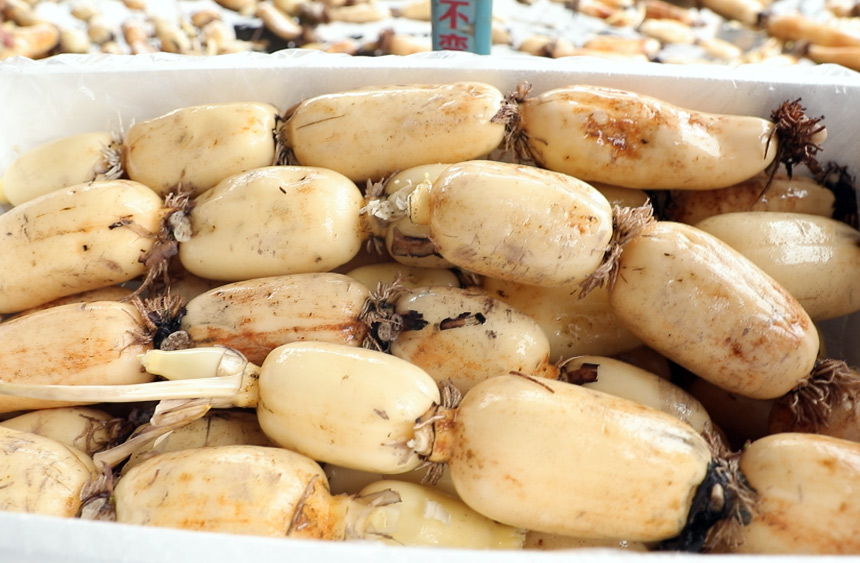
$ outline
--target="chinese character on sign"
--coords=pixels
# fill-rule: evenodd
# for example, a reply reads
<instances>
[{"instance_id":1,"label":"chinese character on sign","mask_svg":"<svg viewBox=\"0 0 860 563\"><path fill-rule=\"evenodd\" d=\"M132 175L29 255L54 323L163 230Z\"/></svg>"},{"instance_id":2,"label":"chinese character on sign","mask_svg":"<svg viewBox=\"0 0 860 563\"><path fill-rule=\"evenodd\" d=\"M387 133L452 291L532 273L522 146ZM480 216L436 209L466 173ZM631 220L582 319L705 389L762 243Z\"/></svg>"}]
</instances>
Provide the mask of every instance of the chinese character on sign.
<instances>
[{"instance_id":1,"label":"chinese character on sign","mask_svg":"<svg viewBox=\"0 0 860 563\"><path fill-rule=\"evenodd\" d=\"M489 54L490 50L492 7L492 0L432 0L433 50L467 51L479 54Z\"/></svg>"},{"instance_id":2,"label":"chinese character on sign","mask_svg":"<svg viewBox=\"0 0 860 563\"><path fill-rule=\"evenodd\" d=\"M445 50L455 50L464 51L468 50L468 46L469 40L468 36L453 34L447 34L439 36L439 48Z\"/></svg>"},{"instance_id":3,"label":"chinese character on sign","mask_svg":"<svg viewBox=\"0 0 860 563\"><path fill-rule=\"evenodd\" d=\"M470 23L467 15L459 11L458 8L465 6L469 6L470 2L466 0L439 0L442 5L447 7L440 17L440 21L447 21L447 25L453 30L456 30L458 21L461 21L466 24Z\"/></svg>"}]
</instances>

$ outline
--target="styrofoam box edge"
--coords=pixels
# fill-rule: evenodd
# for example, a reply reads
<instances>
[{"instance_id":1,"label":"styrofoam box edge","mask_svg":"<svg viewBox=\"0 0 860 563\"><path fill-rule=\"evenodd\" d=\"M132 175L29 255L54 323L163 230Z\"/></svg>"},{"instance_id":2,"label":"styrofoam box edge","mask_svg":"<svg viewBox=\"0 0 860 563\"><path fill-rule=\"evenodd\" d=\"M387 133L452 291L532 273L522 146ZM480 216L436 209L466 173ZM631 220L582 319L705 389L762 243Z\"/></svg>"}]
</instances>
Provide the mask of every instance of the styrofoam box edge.
<instances>
[{"instance_id":1,"label":"styrofoam box edge","mask_svg":"<svg viewBox=\"0 0 860 563\"><path fill-rule=\"evenodd\" d=\"M24 514L0 513L0 561L12 563L131 563L179 562L186 563L248 562L261 563L370 563L405 561L412 563L552 563L571 562L620 563L632 560L646 562L650 559L669 560L675 563L696 563L702 556L715 563L800 563L810 558L798 556L699 555L676 553L631 553L608 549L587 549L552 551L511 551L408 547L399 547L366 542L338 542L257 537L134 526L109 522L97 522ZM822 556L814 558L815 563L842 563L860 558Z\"/></svg>"},{"instance_id":2,"label":"styrofoam box edge","mask_svg":"<svg viewBox=\"0 0 860 563\"><path fill-rule=\"evenodd\" d=\"M656 96L679 105L707 112L767 116L780 102L800 98L811 116L823 115L829 132L820 159L839 163L855 175L860 168L860 112L855 100L860 99L860 74L832 65L805 67L670 65L617 62L591 58L549 59L521 56L481 57L463 53L433 53L401 57L362 58L301 51L285 51L273 54L250 53L203 58L160 53L133 57L110 55L62 55L41 61L10 59L0 65L0 172L25 150L50 139L93 130L121 131L137 120L151 118L182 106L227 101L262 101L285 110L306 97L365 85L482 80L509 92L526 79L536 92L567 84L586 83L622 88ZM678 554L636 554L607 550L582 550L566 552L481 552L451 549L399 548L362 542L346 543L248 537L152 528L0 512L0 561L42 563L178 561L187 562L246 561L335 562L391 561L438 562L604 561L613 563L635 558L676 558L683 562L697 556ZM856 315L824 325L829 355L860 364L856 335L859 323ZM752 558L744 556L707 556L739 563ZM788 556L770 559L789 561L802 558Z\"/></svg>"},{"instance_id":3,"label":"styrofoam box edge","mask_svg":"<svg viewBox=\"0 0 860 563\"><path fill-rule=\"evenodd\" d=\"M860 134L849 125L859 117L851 102L860 90L860 74L835 65L804 67L677 65L634 63L579 57L555 60L538 57L483 57L462 53L431 53L402 57L391 56L362 58L288 49L274 54L248 53L210 57L195 57L162 53L130 57L119 55L63 55L40 61L16 58L0 63L0 132L0 171L22 151L50 138L97 129L117 130L137 120L149 118L186 105L227 101L265 101L283 110L309 96L371 84L473 80L485 81L509 92L525 79L533 85L533 92L576 82L624 88L656 96L677 104L703 111L767 116L782 100L800 98L811 116L825 115L830 137L825 144L823 157L856 167L858 157L850 143Z\"/></svg>"}]
</instances>

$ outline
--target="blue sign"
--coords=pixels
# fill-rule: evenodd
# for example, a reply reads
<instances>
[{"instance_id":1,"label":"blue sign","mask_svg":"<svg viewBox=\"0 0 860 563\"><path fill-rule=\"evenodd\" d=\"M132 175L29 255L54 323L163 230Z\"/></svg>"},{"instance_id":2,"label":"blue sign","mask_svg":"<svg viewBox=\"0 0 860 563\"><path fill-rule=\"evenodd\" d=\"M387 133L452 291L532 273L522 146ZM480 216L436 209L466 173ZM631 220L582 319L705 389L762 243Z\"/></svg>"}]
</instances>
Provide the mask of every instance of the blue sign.
<instances>
[{"instance_id":1,"label":"blue sign","mask_svg":"<svg viewBox=\"0 0 860 563\"><path fill-rule=\"evenodd\" d=\"M431 6L433 50L467 51L478 54L490 54L491 42L492 0L432 0Z\"/></svg>"}]
</instances>

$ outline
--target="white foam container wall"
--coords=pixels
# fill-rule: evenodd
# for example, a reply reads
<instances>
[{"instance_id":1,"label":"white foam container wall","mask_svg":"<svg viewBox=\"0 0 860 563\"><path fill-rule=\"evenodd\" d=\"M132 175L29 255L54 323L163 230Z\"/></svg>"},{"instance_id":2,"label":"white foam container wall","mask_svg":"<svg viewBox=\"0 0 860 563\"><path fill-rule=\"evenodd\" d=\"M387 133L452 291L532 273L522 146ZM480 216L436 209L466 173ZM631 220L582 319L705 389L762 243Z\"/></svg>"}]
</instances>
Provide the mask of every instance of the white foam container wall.
<instances>
[{"instance_id":1,"label":"white foam container wall","mask_svg":"<svg viewBox=\"0 0 860 563\"><path fill-rule=\"evenodd\" d=\"M829 132L819 159L839 163L856 176L860 166L860 74L832 65L805 67L667 65L620 62L586 58L548 59L527 56L483 57L460 53L429 53L404 57L359 58L313 52L285 51L270 55L250 53L204 58L159 53L150 56L64 55L41 61L10 59L0 64L0 171L22 152L52 138L95 130L121 131L135 121L154 117L176 108L203 103L234 101L269 102L283 111L308 96L366 85L467 80L485 81L509 92L525 79L532 84L534 93L577 82L630 89L700 111L767 116L782 101L800 98L811 117L823 116ZM680 554L637 554L606 550L555 552L486 552L450 549L399 548L362 542L344 543L262 538L160 529L0 512L0 562L89 562L218 561L361 562L380 561L500 563L582 561L620 562L635 559L667 558L684 563L704 556ZM828 356L859 364L858 315L829 322L824 327ZM762 560L745 556L705 556L709 559L735 561ZM766 557L781 561L806 560L800 557ZM837 558L815 557L816 562Z\"/></svg>"}]
</instances>

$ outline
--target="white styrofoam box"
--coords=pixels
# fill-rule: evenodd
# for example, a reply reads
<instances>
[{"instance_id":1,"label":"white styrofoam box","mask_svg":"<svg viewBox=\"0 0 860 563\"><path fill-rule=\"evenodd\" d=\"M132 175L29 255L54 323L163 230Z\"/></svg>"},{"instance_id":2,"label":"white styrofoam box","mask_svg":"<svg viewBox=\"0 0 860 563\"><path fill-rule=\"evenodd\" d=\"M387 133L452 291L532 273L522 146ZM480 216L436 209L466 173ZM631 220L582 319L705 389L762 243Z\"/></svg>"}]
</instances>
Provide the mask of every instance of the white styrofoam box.
<instances>
[{"instance_id":1,"label":"white styrofoam box","mask_svg":"<svg viewBox=\"0 0 860 563\"><path fill-rule=\"evenodd\" d=\"M251 53L204 58L157 53L150 56L64 55L41 61L14 59L0 62L0 172L22 152L46 140L93 130L121 131L135 121L154 117L179 107L210 102L239 101L269 102L283 111L309 96L373 84L480 80L511 92L522 80L531 83L534 93L573 83L587 83L629 89L702 111L766 116L783 101L800 99L811 117L823 116L829 134L819 158L846 166L855 177L860 169L860 75L837 66L800 67L667 65L617 62L591 58L547 59L536 57L483 57L462 53L429 53L404 57L361 58L302 51L285 51L270 55ZM676 554L628 554L616 551L540 552L523 553L383 547L369 543L342 543L246 537L160 529L0 512L0 562L55 562L231 561L352 562L390 560L464 562L622 561L632 557L687 559L695 556ZM860 348L857 344L858 315L825 324L828 356L860 364ZM709 556L736 562L751 559L743 556Z\"/></svg>"},{"instance_id":2,"label":"white styrofoam box","mask_svg":"<svg viewBox=\"0 0 860 563\"><path fill-rule=\"evenodd\" d=\"M394 563L739 563L856 563L860 557L842 556L806 556L701 555L663 552L632 553L608 549L584 549L563 551L469 550L465 549L402 547L365 542L340 542L271 538L184 531L172 529L134 526L109 522L94 522L26 514L0 513L0 561L7 563Z\"/></svg>"}]
</instances>

